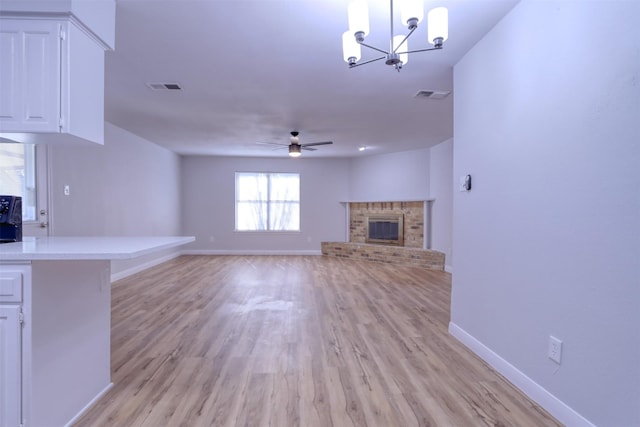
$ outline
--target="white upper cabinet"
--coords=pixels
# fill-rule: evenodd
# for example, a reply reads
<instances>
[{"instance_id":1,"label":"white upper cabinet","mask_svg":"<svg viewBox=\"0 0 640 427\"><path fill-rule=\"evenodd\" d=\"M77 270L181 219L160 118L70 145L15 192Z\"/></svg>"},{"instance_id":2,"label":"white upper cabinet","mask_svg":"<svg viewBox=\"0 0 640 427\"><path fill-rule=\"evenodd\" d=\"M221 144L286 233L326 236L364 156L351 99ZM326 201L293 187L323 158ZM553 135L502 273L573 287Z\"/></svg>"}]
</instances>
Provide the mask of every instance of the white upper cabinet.
<instances>
[{"instance_id":1,"label":"white upper cabinet","mask_svg":"<svg viewBox=\"0 0 640 427\"><path fill-rule=\"evenodd\" d=\"M18 14L1 9L0 17L0 142L47 143L74 143L83 142L104 143L104 50L112 48L105 41L71 13L67 15L59 13L24 13Z\"/></svg>"},{"instance_id":2,"label":"white upper cabinet","mask_svg":"<svg viewBox=\"0 0 640 427\"><path fill-rule=\"evenodd\" d=\"M0 68L0 124L2 132L58 132L60 123L61 90L60 85L61 63L61 36L66 29L66 24L50 21L2 20L0 28L0 49L2 57Z\"/></svg>"}]
</instances>

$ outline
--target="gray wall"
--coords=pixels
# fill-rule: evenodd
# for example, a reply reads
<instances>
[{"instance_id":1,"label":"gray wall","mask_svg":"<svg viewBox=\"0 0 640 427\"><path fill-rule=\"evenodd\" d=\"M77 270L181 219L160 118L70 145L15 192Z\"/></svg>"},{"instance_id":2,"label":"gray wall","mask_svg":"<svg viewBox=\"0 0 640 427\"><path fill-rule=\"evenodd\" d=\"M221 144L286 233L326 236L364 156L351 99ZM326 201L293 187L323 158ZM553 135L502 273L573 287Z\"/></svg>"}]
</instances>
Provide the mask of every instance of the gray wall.
<instances>
[{"instance_id":1,"label":"gray wall","mask_svg":"<svg viewBox=\"0 0 640 427\"><path fill-rule=\"evenodd\" d=\"M349 199L353 201L386 201L409 200L423 200L429 197L429 165L430 153L429 148L387 154L356 157L349 160L349 178L348 183Z\"/></svg>"},{"instance_id":2,"label":"gray wall","mask_svg":"<svg viewBox=\"0 0 640 427\"><path fill-rule=\"evenodd\" d=\"M78 146L50 145L50 180L52 225L51 232L53 236L133 236L180 235L179 156L113 125L105 123L105 146L95 145ZM112 263L112 272L116 274L170 256L171 250L145 258L141 258L128 262L120 261ZM64 185L69 185L71 192L68 197L63 194Z\"/></svg>"},{"instance_id":3,"label":"gray wall","mask_svg":"<svg viewBox=\"0 0 640 427\"><path fill-rule=\"evenodd\" d=\"M473 175L473 190L468 193L454 192L454 225L455 271L453 278L451 330L535 396L568 425L640 426L640 201L640 28L640 2L522 1L454 67L454 176ZM561 366L546 358L549 334L564 341Z\"/></svg>"},{"instance_id":4,"label":"gray wall","mask_svg":"<svg viewBox=\"0 0 640 427\"><path fill-rule=\"evenodd\" d=\"M277 253L320 254L320 241L343 241L346 232L345 209L343 202L347 199L348 161L344 159L243 158L202 156L184 156L181 163L182 177L182 234L196 236L196 242L184 247L193 253ZM292 172L301 174L301 232L235 232L235 172L255 172Z\"/></svg>"},{"instance_id":5,"label":"gray wall","mask_svg":"<svg viewBox=\"0 0 640 427\"><path fill-rule=\"evenodd\" d=\"M448 140L435 146L430 149L430 166L429 171L430 175L429 196L433 199L431 211L432 223L432 227L431 248L445 253L445 270L449 272L453 271L452 227L454 179L453 174L453 139Z\"/></svg>"}]
</instances>

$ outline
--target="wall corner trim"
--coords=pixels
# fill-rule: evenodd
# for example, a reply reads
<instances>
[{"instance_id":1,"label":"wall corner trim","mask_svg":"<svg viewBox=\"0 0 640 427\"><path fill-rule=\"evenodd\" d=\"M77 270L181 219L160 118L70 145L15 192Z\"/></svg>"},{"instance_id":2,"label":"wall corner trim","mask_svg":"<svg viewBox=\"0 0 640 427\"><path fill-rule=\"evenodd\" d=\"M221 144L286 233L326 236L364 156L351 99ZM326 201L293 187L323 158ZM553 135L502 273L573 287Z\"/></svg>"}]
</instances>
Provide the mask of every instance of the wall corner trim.
<instances>
[{"instance_id":1,"label":"wall corner trim","mask_svg":"<svg viewBox=\"0 0 640 427\"><path fill-rule=\"evenodd\" d=\"M575 427L596 427L592 423L524 374L519 370L454 323L450 321L449 326L449 333L457 339L506 378L514 385L534 401L540 405L563 424Z\"/></svg>"}]
</instances>

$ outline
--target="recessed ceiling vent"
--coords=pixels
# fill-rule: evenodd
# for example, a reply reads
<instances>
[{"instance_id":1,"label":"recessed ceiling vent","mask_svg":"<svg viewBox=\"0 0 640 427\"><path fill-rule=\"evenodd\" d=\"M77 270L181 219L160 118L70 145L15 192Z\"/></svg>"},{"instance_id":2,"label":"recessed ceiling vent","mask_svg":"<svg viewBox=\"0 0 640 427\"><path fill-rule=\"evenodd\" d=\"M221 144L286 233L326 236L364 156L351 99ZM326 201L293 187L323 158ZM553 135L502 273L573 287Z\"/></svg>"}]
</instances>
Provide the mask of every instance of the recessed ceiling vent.
<instances>
[{"instance_id":1,"label":"recessed ceiling vent","mask_svg":"<svg viewBox=\"0 0 640 427\"><path fill-rule=\"evenodd\" d=\"M432 90L420 90L413 96L416 98L425 98L429 99L440 100L445 98L451 93L450 91Z\"/></svg>"},{"instance_id":2,"label":"recessed ceiling vent","mask_svg":"<svg viewBox=\"0 0 640 427\"><path fill-rule=\"evenodd\" d=\"M176 83L155 83L149 82L145 84L151 89L155 91L176 90L182 90L180 84Z\"/></svg>"}]
</instances>

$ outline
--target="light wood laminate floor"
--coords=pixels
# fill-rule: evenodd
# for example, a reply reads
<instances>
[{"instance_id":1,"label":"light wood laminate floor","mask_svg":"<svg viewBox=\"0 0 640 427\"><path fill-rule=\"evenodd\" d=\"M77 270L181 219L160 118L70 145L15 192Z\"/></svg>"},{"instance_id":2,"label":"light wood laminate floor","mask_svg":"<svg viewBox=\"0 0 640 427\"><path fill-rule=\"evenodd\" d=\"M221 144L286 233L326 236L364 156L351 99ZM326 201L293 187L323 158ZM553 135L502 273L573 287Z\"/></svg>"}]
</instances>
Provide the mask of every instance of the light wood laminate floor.
<instances>
[{"instance_id":1,"label":"light wood laminate floor","mask_svg":"<svg viewBox=\"0 0 640 427\"><path fill-rule=\"evenodd\" d=\"M555 426L557 422L448 334L450 294L450 275L442 272L317 256L184 256L115 283L112 288L112 388L77 422L76 426L532 426Z\"/></svg>"}]
</instances>

